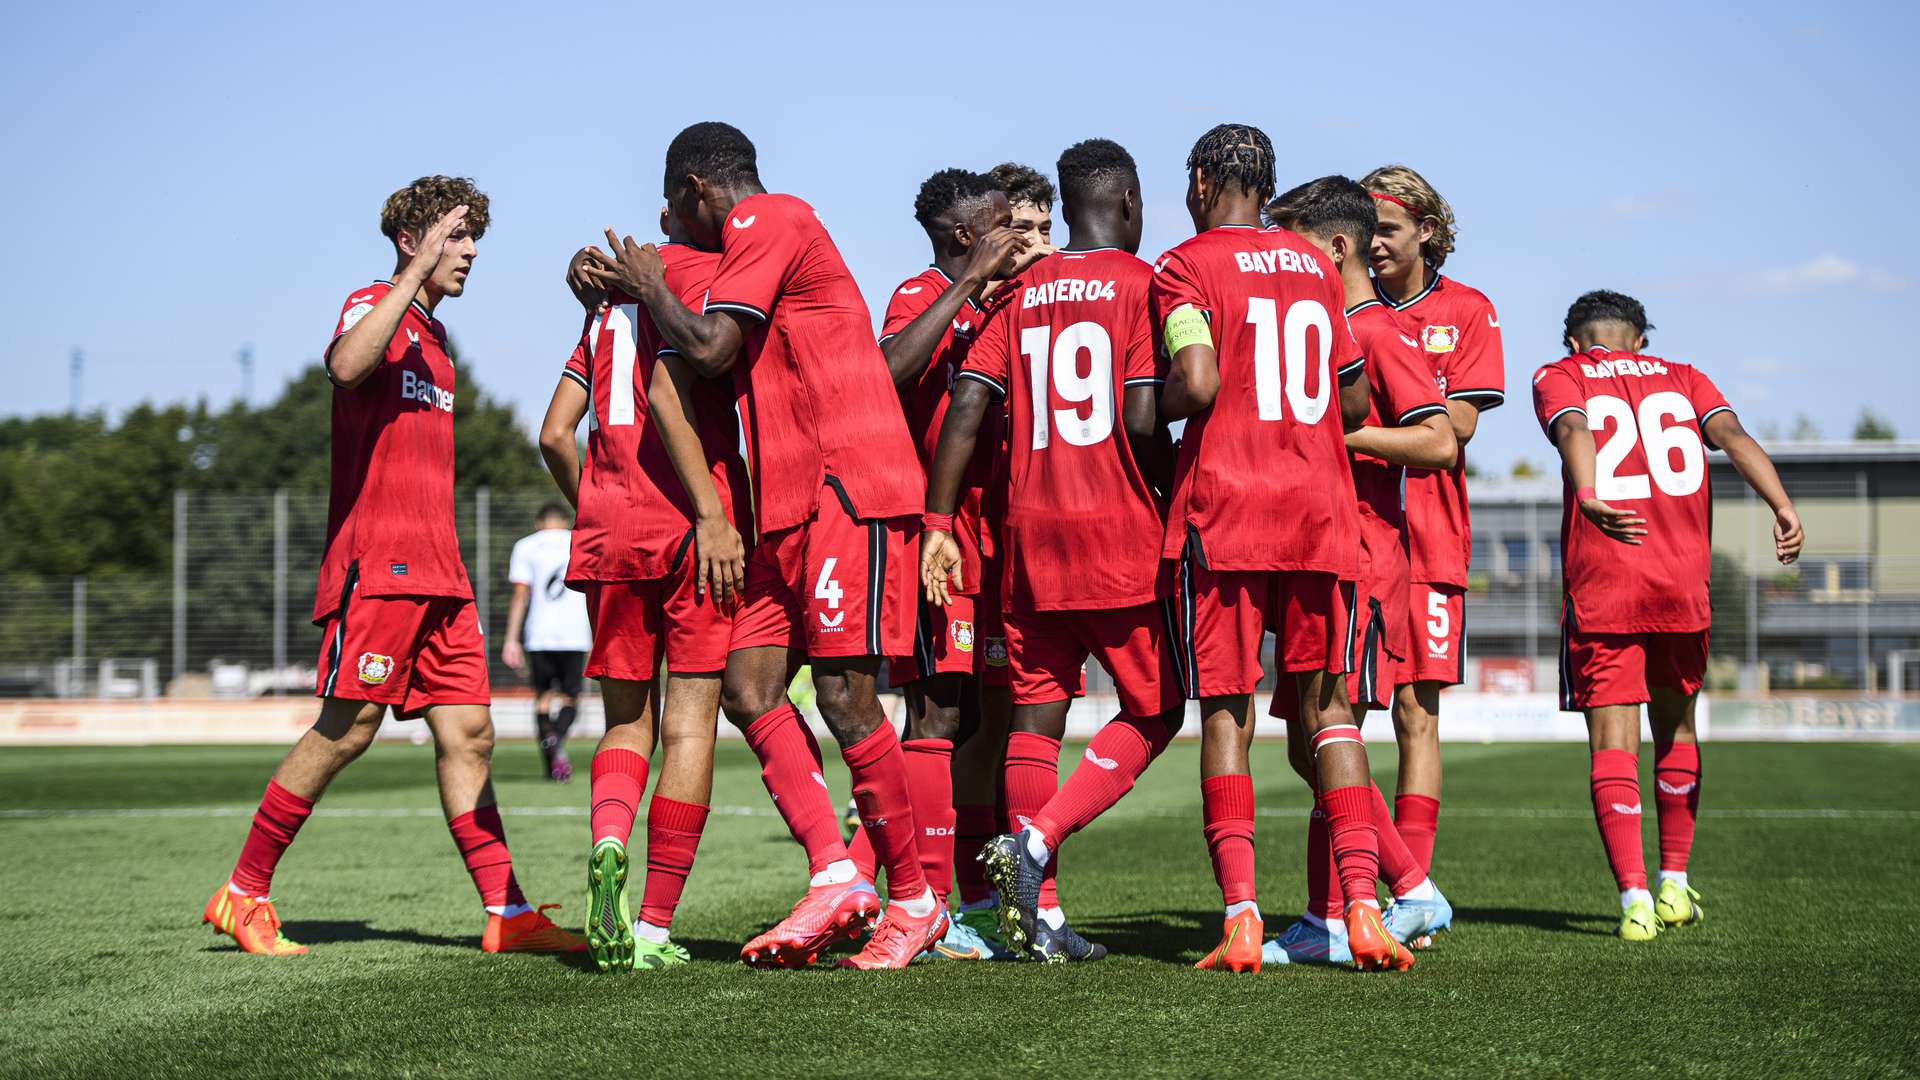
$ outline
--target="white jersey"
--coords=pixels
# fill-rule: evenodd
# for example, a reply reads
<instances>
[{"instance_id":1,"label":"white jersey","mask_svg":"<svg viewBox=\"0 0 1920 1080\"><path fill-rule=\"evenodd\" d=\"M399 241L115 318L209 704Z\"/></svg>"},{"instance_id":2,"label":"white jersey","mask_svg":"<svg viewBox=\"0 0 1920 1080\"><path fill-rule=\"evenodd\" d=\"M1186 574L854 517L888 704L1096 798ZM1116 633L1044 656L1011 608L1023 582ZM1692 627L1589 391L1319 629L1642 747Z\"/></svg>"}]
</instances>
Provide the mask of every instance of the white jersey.
<instances>
[{"instance_id":1,"label":"white jersey","mask_svg":"<svg viewBox=\"0 0 1920 1080\"><path fill-rule=\"evenodd\" d=\"M512 584L529 586L531 596L523 628L523 646L526 651L588 652L591 647L591 635L584 593L570 589L566 583L571 535L568 529L543 529L516 541L511 553L508 578Z\"/></svg>"}]
</instances>

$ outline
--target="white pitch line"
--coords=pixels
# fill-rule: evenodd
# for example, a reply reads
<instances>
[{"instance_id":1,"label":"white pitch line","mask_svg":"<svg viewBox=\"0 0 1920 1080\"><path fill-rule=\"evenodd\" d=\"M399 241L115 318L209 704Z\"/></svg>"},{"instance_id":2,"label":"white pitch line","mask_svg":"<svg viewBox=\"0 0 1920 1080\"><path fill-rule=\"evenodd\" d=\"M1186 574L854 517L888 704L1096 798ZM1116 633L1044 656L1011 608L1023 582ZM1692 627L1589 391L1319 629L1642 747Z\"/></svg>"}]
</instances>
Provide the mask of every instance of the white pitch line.
<instances>
[{"instance_id":1,"label":"white pitch line","mask_svg":"<svg viewBox=\"0 0 1920 1080\"><path fill-rule=\"evenodd\" d=\"M137 808L0 808L0 820L115 819L192 819L250 817L256 808L249 805ZM1920 820L1919 809L1812 808L1744 808L1701 810L1702 817L1763 820ZM1591 811L1584 808L1535 808L1447 807L1444 812L1449 817L1501 819L1591 819ZM348 818L442 818L443 812L437 807L331 807L315 809L314 816ZM580 806L538 806L501 809L505 817L587 817L587 808ZM1198 818L1198 809L1117 809L1104 816L1118 818ZM717 805L709 813L722 816L777 817L773 807ZM1307 807L1278 807L1257 809L1257 817L1304 818L1309 814Z\"/></svg>"}]
</instances>

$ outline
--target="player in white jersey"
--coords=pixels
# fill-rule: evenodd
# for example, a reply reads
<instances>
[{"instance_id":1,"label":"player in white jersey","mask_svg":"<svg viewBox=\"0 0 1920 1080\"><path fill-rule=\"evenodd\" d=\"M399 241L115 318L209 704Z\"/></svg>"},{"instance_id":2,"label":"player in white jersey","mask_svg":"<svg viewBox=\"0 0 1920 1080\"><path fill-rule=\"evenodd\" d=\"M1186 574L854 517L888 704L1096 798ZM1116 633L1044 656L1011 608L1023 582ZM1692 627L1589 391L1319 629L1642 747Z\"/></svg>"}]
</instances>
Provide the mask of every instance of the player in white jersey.
<instances>
[{"instance_id":1,"label":"player in white jersey","mask_svg":"<svg viewBox=\"0 0 1920 1080\"><path fill-rule=\"evenodd\" d=\"M571 536L571 517L559 503L548 503L536 515L537 531L515 542L508 565L512 592L501 654L502 661L528 677L535 696L534 712L542 756L550 779L561 783L571 779L571 766L564 749L565 738L576 717L591 636L584 594L566 586Z\"/></svg>"}]
</instances>

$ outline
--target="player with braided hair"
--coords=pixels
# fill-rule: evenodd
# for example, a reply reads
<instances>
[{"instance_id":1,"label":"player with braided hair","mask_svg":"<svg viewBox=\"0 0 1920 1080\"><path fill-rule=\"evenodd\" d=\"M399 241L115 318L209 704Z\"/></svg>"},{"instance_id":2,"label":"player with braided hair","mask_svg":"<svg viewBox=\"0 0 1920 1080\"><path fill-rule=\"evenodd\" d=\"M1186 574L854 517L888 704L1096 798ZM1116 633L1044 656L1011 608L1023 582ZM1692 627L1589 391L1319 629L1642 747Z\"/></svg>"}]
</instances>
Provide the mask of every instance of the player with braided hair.
<instances>
[{"instance_id":1,"label":"player with braided hair","mask_svg":"<svg viewBox=\"0 0 1920 1080\"><path fill-rule=\"evenodd\" d=\"M1274 191L1274 151L1265 133L1247 125L1219 125L1200 137L1188 158L1187 205L1198 234L1160 257L1152 289L1154 326L1163 333L1167 378L1160 411L1167 420L1185 420L1161 557L1174 561L1177 669L1189 698L1201 700L1204 830L1226 907L1223 940L1198 966L1239 972L1260 970L1263 928L1254 889L1254 799L1248 752L1254 728L1250 697L1262 675L1263 634L1272 630L1282 691L1297 694L1297 713L1313 750L1313 777L1329 823L1353 959L1360 968L1405 970L1413 959L1383 928L1375 891L1379 854L1369 764L1343 681L1352 666L1360 523L1342 423L1350 394L1363 417L1368 393L1364 359L1348 328L1341 275L1322 252L1296 233L1261 227L1261 208Z\"/></svg>"}]
</instances>

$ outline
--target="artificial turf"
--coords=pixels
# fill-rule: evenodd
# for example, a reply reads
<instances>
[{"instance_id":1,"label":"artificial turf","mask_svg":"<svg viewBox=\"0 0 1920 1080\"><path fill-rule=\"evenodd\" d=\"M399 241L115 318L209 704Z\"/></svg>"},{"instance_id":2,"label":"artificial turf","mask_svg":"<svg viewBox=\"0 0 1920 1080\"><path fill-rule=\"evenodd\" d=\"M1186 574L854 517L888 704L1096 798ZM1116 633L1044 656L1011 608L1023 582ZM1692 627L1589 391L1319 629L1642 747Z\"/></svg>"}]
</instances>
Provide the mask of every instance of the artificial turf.
<instances>
[{"instance_id":1,"label":"artificial turf","mask_svg":"<svg viewBox=\"0 0 1920 1080\"><path fill-rule=\"evenodd\" d=\"M680 970L599 975L576 958L480 954L480 910L437 811L429 748L380 744L337 782L282 863L275 885L289 936L315 951L290 961L249 957L198 925L201 905L229 868L277 748L10 749L0 756L0 1066L4 1075L781 1075L804 1076L1180 1075L1904 1075L1920 1070L1920 901L1920 746L1711 744L1704 749L1705 809L1692 867L1709 919L1639 946L1612 937L1618 905L1587 805L1585 748L1572 745L1450 745L1435 878L1457 906L1457 925L1404 976L1283 967L1238 977L1190 968L1217 940L1221 915L1200 829L1195 743L1177 742L1120 807L1065 847L1060 888L1071 920L1116 955L1090 966L926 962L896 973L748 971L735 961L739 943L775 919L798 894L804 861L770 807L749 752L734 741L720 747L712 816L673 931L696 959ZM495 774L520 877L535 901L562 901L566 923L583 917L586 783L545 784L530 746L502 744ZM1261 899L1272 935L1300 909L1305 798L1277 742L1256 747ZM1391 793L1392 748L1374 746L1375 773Z\"/></svg>"}]
</instances>

